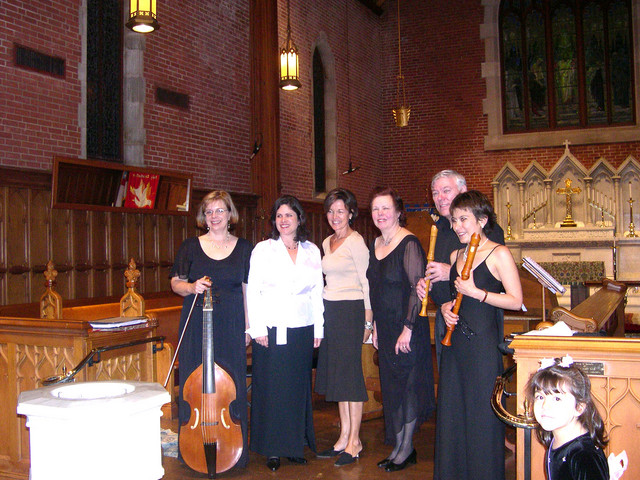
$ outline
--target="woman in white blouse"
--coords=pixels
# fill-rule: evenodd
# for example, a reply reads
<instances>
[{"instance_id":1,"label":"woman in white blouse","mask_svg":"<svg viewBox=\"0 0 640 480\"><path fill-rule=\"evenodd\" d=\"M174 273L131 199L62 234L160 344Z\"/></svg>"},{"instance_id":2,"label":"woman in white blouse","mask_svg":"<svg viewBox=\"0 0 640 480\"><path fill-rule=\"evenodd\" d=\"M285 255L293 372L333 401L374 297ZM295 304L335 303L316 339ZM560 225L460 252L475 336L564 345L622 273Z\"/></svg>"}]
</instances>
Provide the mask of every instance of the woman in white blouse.
<instances>
[{"instance_id":1,"label":"woman in white blouse","mask_svg":"<svg viewBox=\"0 0 640 480\"><path fill-rule=\"evenodd\" d=\"M252 400L250 449L267 457L267 466L274 471L280 467L280 457L286 457L292 463L305 464L304 446L308 445L315 452L315 439L312 416L311 393L311 374L314 347L318 347L323 337L323 303L322 299L323 281L319 248L307 240L306 218L300 202L293 196L285 195L276 200L271 213L272 234L270 239L257 244L251 255L247 292L249 327L247 331L252 338Z\"/></svg>"},{"instance_id":2,"label":"woman in white blouse","mask_svg":"<svg viewBox=\"0 0 640 480\"><path fill-rule=\"evenodd\" d=\"M326 283L323 294L325 310L325 338L320 348L316 373L315 389L329 401L338 402L340 418L340 434L333 447L317 454L319 458L337 457L334 465L341 466L354 463L363 448L359 435L364 401L368 399L362 368L362 343L367 340L373 328L372 323L373 318L369 296L369 285L366 274L369 263L369 251L361 235L351 228L358 213L357 201L353 193L346 189L338 188L328 193L324 203L324 208L329 225L335 232L323 241L324 256L322 262Z\"/></svg>"}]
</instances>

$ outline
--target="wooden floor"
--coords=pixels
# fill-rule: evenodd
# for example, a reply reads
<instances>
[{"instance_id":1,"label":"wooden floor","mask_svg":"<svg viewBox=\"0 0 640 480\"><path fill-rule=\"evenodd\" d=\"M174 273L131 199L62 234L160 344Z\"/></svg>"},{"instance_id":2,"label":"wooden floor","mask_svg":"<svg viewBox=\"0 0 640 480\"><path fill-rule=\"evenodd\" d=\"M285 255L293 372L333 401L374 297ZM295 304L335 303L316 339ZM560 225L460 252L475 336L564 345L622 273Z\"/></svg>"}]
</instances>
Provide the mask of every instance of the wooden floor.
<instances>
[{"instance_id":1,"label":"wooden floor","mask_svg":"<svg viewBox=\"0 0 640 480\"><path fill-rule=\"evenodd\" d=\"M251 452L249 466L244 469L234 469L216 476L218 478L243 480L248 479L271 478L282 480L338 479L342 480L400 478L408 480L425 480L433 478L434 435L435 425L434 419L424 424L413 440L418 456L418 463L400 472L389 473L377 468L376 463L387 456L391 448L383 444L384 427L383 420L381 418L362 422L361 437L364 447L361 457L353 464L341 467L334 467L334 460L316 458L314 453L307 449L304 456L308 461L308 465L293 465L283 458L280 469L273 473L265 466L266 458ZM317 447L319 451L332 447L339 433L337 418L337 404L324 402L314 396L314 419ZM207 476L193 471L175 458L163 457L163 466L165 470L164 480L186 480L207 478ZM505 448L505 459L507 471L506 480L515 480L514 455ZM162 420L162 426L177 431L177 422ZM515 434L508 432L507 436L513 439Z\"/></svg>"}]
</instances>

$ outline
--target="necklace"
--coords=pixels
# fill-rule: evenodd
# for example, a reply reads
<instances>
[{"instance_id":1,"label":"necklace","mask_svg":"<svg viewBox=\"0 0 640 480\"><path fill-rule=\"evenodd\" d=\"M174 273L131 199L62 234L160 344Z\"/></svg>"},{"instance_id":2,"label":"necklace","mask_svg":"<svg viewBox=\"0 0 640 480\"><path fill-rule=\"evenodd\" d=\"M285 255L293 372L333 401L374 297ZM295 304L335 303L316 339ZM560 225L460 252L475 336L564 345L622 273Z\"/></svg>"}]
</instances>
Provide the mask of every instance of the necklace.
<instances>
[{"instance_id":1,"label":"necklace","mask_svg":"<svg viewBox=\"0 0 640 480\"><path fill-rule=\"evenodd\" d=\"M228 248L228 243L230 236L229 232L227 231L226 235L221 244L216 244L213 238L207 238L207 241L214 247L212 248L220 249L224 248L224 249Z\"/></svg>"},{"instance_id":2,"label":"necklace","mask_svg":"<svg viewBox=\"0 0 640 480\"><path fill-rule=\"evenodd\" d=\"M400 226L393 235L387 240L384 239L384 236L381 236L383 245L386 246L388 246L392 241L400 230L401 228Z\"/></svg>"},{"instance_id":3,"label":"necklace","mask_svg":"<svg viewBox=\"0 0 640 480\"><path fill-rule=\"evenodd\" d=\"M469 244L468 243L463 254L463 259L466 260L467 258L469 248ZM476 251L480 250L484 244L488 241L488 237L486 237L484 241L479 244Z\"/></svg>"},{"instance_id":4,"label":"necklace","mask_svg":"<svg viewBox=\"0 0 640 480\"><path fill-rule=\"evenodd\" d=\"M286 244L283 239L283 242L285 246L288 250L297 250L299 241L298 243L297 240L291 247Z\"/></svg>"}]
</instances>

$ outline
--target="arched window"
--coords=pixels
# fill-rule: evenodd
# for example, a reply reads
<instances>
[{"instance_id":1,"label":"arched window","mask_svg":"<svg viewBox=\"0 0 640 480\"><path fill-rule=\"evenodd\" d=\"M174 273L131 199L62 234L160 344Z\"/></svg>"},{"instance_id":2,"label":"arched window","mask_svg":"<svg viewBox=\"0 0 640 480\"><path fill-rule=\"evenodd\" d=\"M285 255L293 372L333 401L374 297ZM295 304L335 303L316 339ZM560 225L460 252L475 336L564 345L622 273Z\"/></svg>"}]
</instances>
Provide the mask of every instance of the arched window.
<instances>
[{"instance_id":1,"label":"arched window","mask_svg":"<svg viewBox=\"0 0 640 480\"><path fill-rule=\"evenodd\" d=\"M328 192L337 186L337 139L335 61L325 32L320 32L312 47L313 54L310 74L313 82L312 89L313 129L313 164L314 188L313 197L318 198L324 198Z\"/></svg>"},{"instance_id":2,"label":"arched window","mask_svg":"<svg viewBox=\"0 0 640 480\"><path fill-rule=\"evenodd\" d=\"M632 13L631 0L503 0L500 5L499 26L502 105L503 134L635 125L634 66Z\"/></svg>"}]
</instances>

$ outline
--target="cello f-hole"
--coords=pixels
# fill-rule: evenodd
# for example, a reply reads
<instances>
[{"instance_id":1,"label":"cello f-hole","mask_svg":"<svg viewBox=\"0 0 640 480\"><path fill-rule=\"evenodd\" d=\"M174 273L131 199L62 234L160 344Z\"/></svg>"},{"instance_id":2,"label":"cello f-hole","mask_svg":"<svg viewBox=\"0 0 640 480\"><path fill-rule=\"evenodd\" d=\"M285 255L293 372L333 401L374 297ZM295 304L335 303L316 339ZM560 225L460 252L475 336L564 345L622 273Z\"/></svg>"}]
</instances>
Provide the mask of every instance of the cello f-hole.
<instances>
[{"instance_id":1,"label":"cello f-hole","mask_svg":"<svg viewBox=\"0 0 640 480\"><path fill-rule=\"evenodd\" d=\"M200 413L198 408L194 408L194 411L196 414L194 421L194 422L190 427L191 431L192 430L198 427L199 423L200 423L199 420Z\"/></svg>"}]
</instances>

